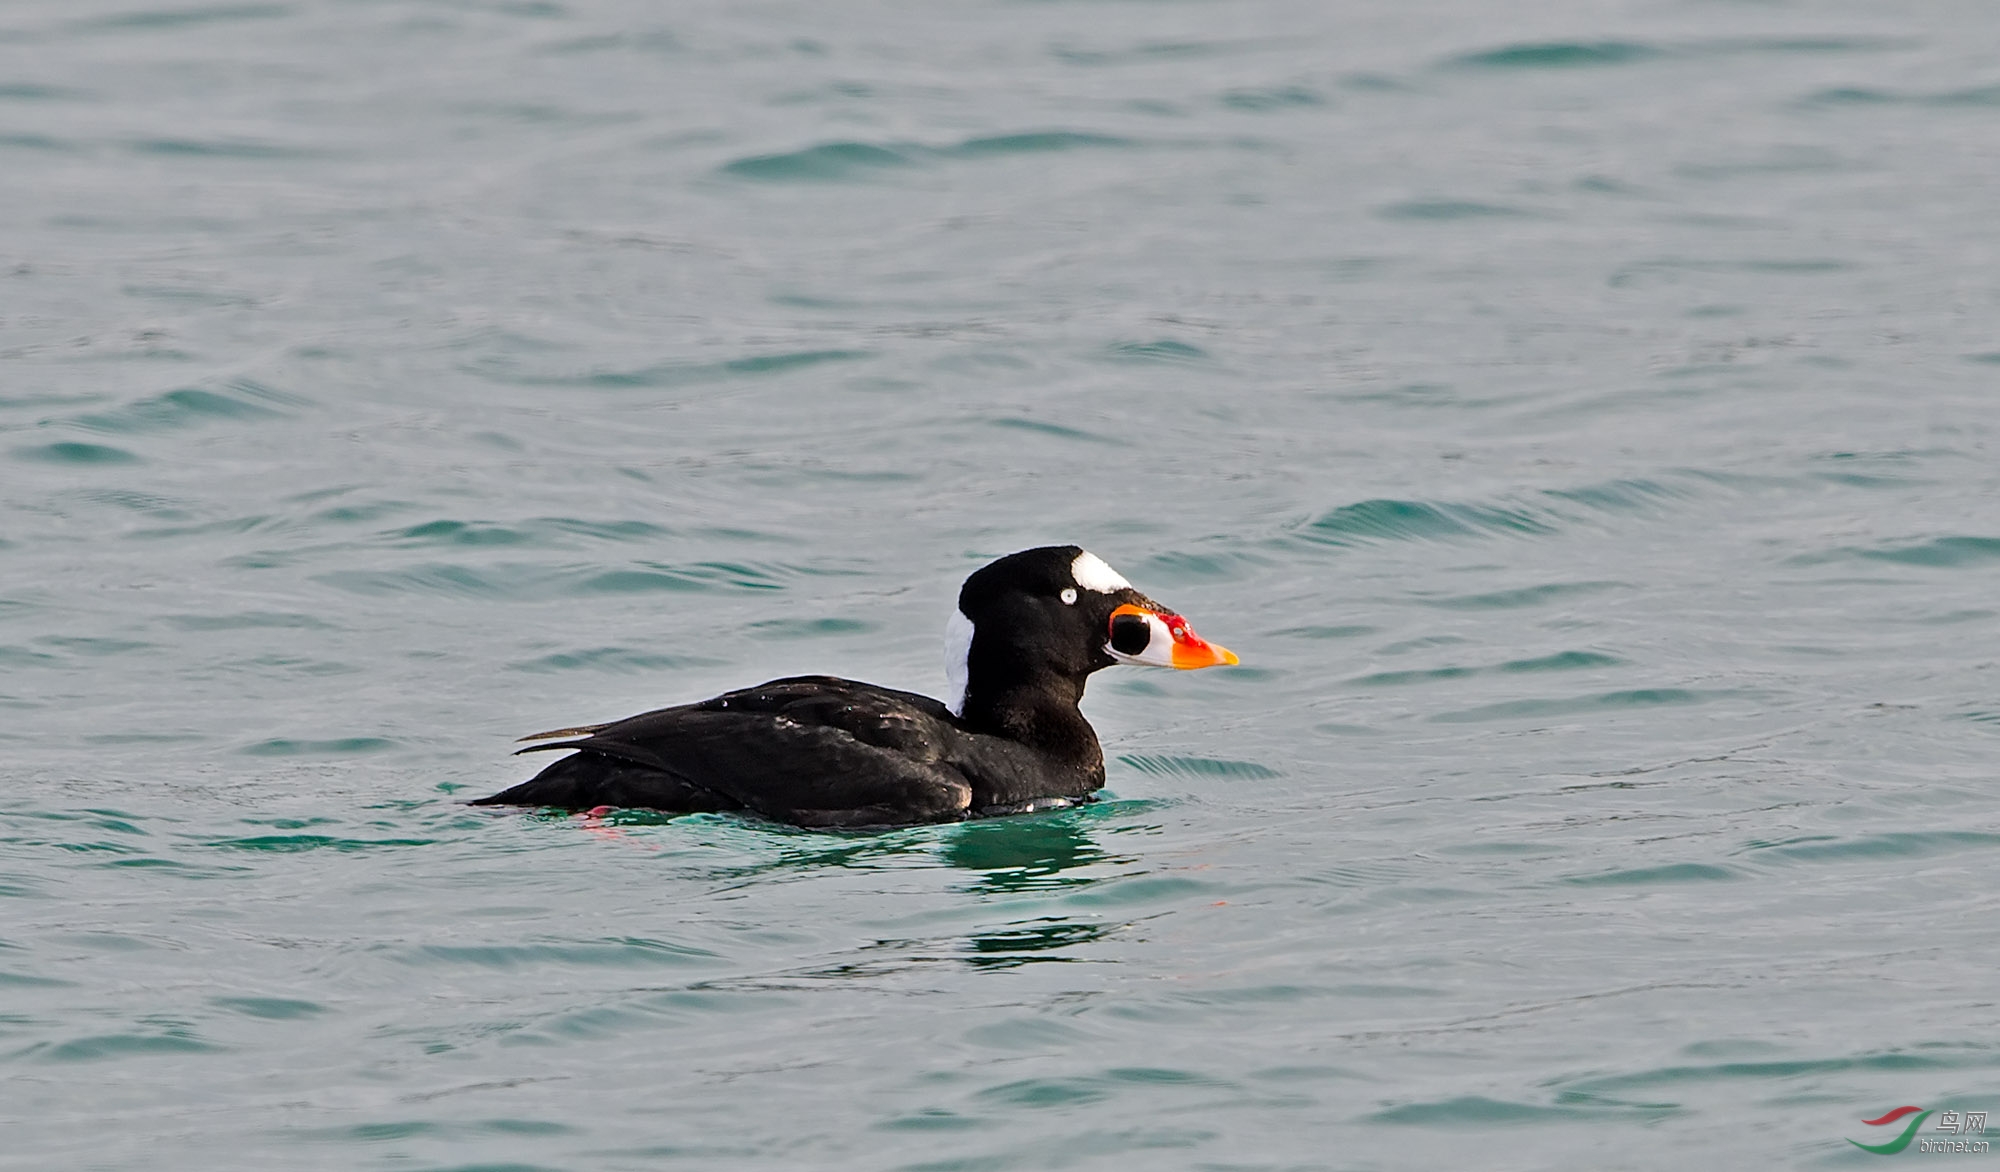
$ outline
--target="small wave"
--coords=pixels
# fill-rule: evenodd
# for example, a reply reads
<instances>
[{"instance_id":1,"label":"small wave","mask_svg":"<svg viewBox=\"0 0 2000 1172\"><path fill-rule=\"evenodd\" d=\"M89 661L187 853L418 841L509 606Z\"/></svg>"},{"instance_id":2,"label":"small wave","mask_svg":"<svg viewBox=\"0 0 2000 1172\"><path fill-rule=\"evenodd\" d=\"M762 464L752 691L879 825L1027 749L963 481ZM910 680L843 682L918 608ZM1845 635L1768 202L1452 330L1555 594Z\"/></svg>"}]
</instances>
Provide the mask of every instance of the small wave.
<instances>
[{"instance_id":1,"label":"small wave","mask_svg":"<svg viewBox=\"0 0 2000 1172\"><path fill-rule=\"evenodd\" d=\"M194 286L190 284L126 284L120 291L131 297L213 308L247 308L256 306L258 302L255 297L248 294Z\"/></svg>"},{"instance_id":2,"label":"small wave","mask_svg":"<svg viewBox=\"0 0 2000 1172\"><path fill-rule=\"evenodd\" d=\"M91 734L80 737L81 742L88 745L161 745L201 743L208 738L196 733L150 733L128 732Z\"/></svg>"},{"instance_id":3,"label":"small wave","mask_svg":"<svg viewBox=\"0 0 2000 1172\"><path fill-rule=\"evenodd\" d=\"M78 28L111 31L150 30L283 17L292 14L291 6L279 4L238 4L176 9L128 12L90 19L78 22Z\"/></svg>"},{"instance_id":4,"label":"small wave","mask_svg":"<svg viewBox=\"0 0 2000 1172\"><path fill-rule=\"evenodd\" d=\"M1976 831L1924 831L1920 832L1889 832L1841 838L1821 836L1809 839L1767 844L1751 843L1745 850L1755 851L1758 861L1792 860L1811 862L1918 858L2000 847L2000 833Z\"/></svg>"},{"instance_id":5,"label":"small wave","mask_svg":"<svg viewBox=\"0 0 2000 1172\"><path fill-rule=\"evenodd\" d=\"M122 539L147 541L219 534L235 534L255 531L272 520L268 515L257 514L182 525L150 526L128 530L121 535Z\"/></svg>"},{"instance_id":6,"label":"small wave","mask_svg":"<svg viewBox=\"0 0 2000 1172\"><path fill-rule=\"evenodd\" d=\"M185 387L147 398L110 411L81 415L72 421L75 426L94 431L114 433L144 433L179 429L215 421L253 421L280 417L286 413L277 408L302 402L298 398L248 380L237 380L217 389Z\"/></svg>"},{"instance_id":7,"label":"small wave","mask_svg":"<svg viewBox=\"0 0 2000 1172\"><path fill-rule=\"evenodd\" d=\"M1803 99L1805 104L1838 106L1891 104L1906 101L1907 97L1884 90L1848 86L1831 88L1817 91Z\"/></svg>"},{"instance_id":8,"label":"small wave","mask_svg":"<svg viewBox=\"0 0 2000 1172\"><path fill-rule=\"evenodd\" d=\"M158 645L146 642L111 638L75 636L44 636L36 642L78 655L99 656L122 654L134 651L151 650Z\"/></svg>"},{"instance_id":9,"label":"small wave","mask_svg":"<svg viewBox=\"0 0 2000 1172\"><path fill-rule=\"evenodd\" d=\"M1618 870L1566 878L1563 883L1580 886L1652 886L1698 882L1732 881L1743 878L1741 873L1731 868L1706 864L1682 863L1649 867Z\"/></svg>"},{"instance_id":10,"label":"small wave","mask_svg":"<svg viewBox=\"0 0 2000 1172\"><path fill-rule=\"evenodd\" d=\"M721 661L705 657L645 652L619 647L601 647L581 651L554 653L535 659L509 664L509 670L533 673L543 673L582 670L622 673L655 672L718 665Z\"/></svg>"},{"instance_id":11,"label":"small wave","mask_svg":"<svg viewBox=\"0 0 2000 1172\"><path fill-rule=\"evenodd\" d=\"M1231 109L1259 113L1288 109L1323 106L1328 100L1317 91L1302 85L1283 85L1272 87L1247 87L1228 90L1218 98L1220 104Z\"/></svg>"},{"instance_id":12,"label":"small wave","mask_svg":"<svg viewBox=\"0 0 2000 1172\"><path fill-rule=\"evenodd\" d=\"M758 375L788 371L829 362L848 361L873 356L871 351L839 350L817 350L759 355L726 361L718 365L721 372L731 375Z\"/></svg>"},{"instance_id":13,"label":"small wave","mask_svg":"<svg viewBox=\"0 0 2000 1172\"><path fill-rule=\"evenodd\" d=\"M413 838L365 839L306 834L252 836L210 840L205 845L221 849L271 853L297 853L321 850L330 850L341 853L355 853L390 848L433 846L437 840Z\"/></svg>"},{"instance_id":14,"label":"small wave","mask_svg":"<svg viewBox=\"0 0 2000 1172\"><path fill-rule=\"evenodd\" d=\"M1121 149L1137 145L1135 141L1124 137L1084 132L1053 131L1020 133L968 139L954 146L931 152L942 158L979 158L991 156L1058 152L1082 149Z\"/></svg>"},{"instance_id":15,"label":"small wave","mask_svg":"<svg viewBox=\"0 0 2000 1172\"><path fill-rule=\"evenodd\" d=\"M1349 681L1350 685L1358 687L1385 686L1443 681L1494 673L1531 673L1573 670L1584 670L1622 665L1625 661L1612 656L1587 651L1568 651L1541 657L1515 660L1484 666L1458 666L1373 673Z\"/></svg>"},{"instance_id":16,"label":"small wave","mask_svg":"<svg viewBox=\"0 0 2000 1172\"><path fill-rule=\"evenodd\" d=\"M184 1027L174 1027L159 1033L123 1033L88 1036L54 1044L42 1043L23 1050L16 1056L49 1063L72 1063L127 1059L144 1056L201 1054L222 1052L226 1048L200 1039Z\"/></svg>"},{"instance_id":17,"label":"small wave","mask_svg":"<svg viewBox=\"0 0 2000 1172\"><path fill-rule=\"evenodd\" d=\"M660 28L638 32L622 32L590 35L559 40L537 48L535 52L548 55L569 55L621 50L648 55L678 55L686 51L685 43L671 32Z\"/></svg>"},{"instance_id":18,"label":"small wave","mask_svg":"<svg viewBox=\"0 0 2000 1172\"><path fill-rule=\"evenodd\" d=\"M1859 557L1915 566L1952 568L1989 562L2000 558L2000 538L1968 536L1949 536L1916 545L1850 551Z\"/></svg>"},{"instance_id":19,"label":"small wave","mask_svg":"<svg viewBox=\"0 0 2000 1172\"><path fill-rule=\"evenodd\" d=\"M1417 669L1372 673L1348 681L1352 686L1361 687L1392 686L1413 683L1423 683L1463 678L1478 674L1481 669L1455 666L1430 669Z\"/></svg>"},{"instance_id":20,"label":"small wave","mask_svg":"<svg viewBox=\"0 0 2000 1172\"><path fill-rule=\"evenodd\" d=\"M637 520L595 521L564 517L537 518L533 524L547 526L560 532L611 542L632 542L656 540L671 535L671 530L655 523ZM756 536L743 533L730 535Z\"/></svg>"},{"instance_id":21,"label":"small wave","mask_svg":"<svg viewBox=\"0 0 2000 1172\"><path fill-rule=\"evenodd\" d=\"M1546 656L1508 661L1499 664L1495 670L1512 673L1587 669L1622 665L1625 661L1614 656L1586 651L1566 651Z\"/></svg>"},{"instance_id":22,"label":"small wave","mask_svg":"<svg viewBox=\"0 0 2000 1172\"><path fill-rule=\"evenodd\" d=\"M1138 145L1135 140L1111 135L1073 131L1040 131L968 138L958 143L940 147L913 143L827 142L793 151L744 157L723 164L719 171L732 177L767 183L834 182L862 180L888 172L940 161L967 160L1090 149L1121 149Z\"/></svg>"},{"instance_id":23,"label":"small wave","mask_svg":"<svg viewBox=\"0 0 2000 1172\"><path fill-rule=\"evenodd\" d=\"M1372 1118L1378 1122L1449 1128L1453 1127L1484 1128L1500 1125L1550 1124L1625 1117L1650 1118L1675 1107L1667 1104L1573 1103L1561 1106L1532 1104L1477 1096L1464 1096L1445 1100L1406 1103L1377 1112Z\"/></svg>"},{"instance_id":24,"label":"small wave","mask_svg":"<svg viewBox=\"0 0 2000 1172\"><path fill-rule=\"evenodd\" d=\"M1873 36L1834 37L1773 37L1721 38L1696 42L1687 47L1690 52L1715 55L1732 54L1791 54L1808 55L1880 52L1911 48L1921 43L1910 38Z\"/></svg>"},{"instance_id":25,"label":"small wave","mask_svg":"<svg viewBox=\"0 0 2000 1172\"><path fill-rule=\"evenodd\" d=\"M1994 1062L1983 1047L1956 1053L1944 1052L1916 1053L1900 1046L1893 1050L1847 1057L1699 1063L1659 1067L1627 1074L1595 1075L1568 1082L1562 1095L1579 1095L1602 1101L1619 1101L1619 1097L1639 1093L1656 1094L1691 1085L1712 1086L1760 1080L1775 1085L1813 1077L1869 1072L1907 1080L1915 1070L1989 1069ZM1678 1104L1660 1103L1661 1108L1672 1108Z\"/></svg>"},{"instance_id":26,"label":"small wave","mask_svg":"<svg viewBox=\"0 0 2000 1172\"><path fill-rule=\"evenodd\" d=\"M868 172L914 165L917 161L909 148L894 148L859 142L832 142L795 151L754 156L731 161L720 168L725 174L761 182L819 182L854 179Z\"/></svg>"},{"instance_id":27,"label":"small wave","mask_svg":"<svg viewBox=\"0 0 2000 1172\"><path fill-rule=\"evenodd\" d=\"M1126 342L1114 344L1107 348L1107 356L1118 361L1163 362L1182 364L1207 361L1210 357L1208 352L1195 345L1170 339L1162 339L1150 342Z\"/></svg>"},{"instance_id":28,"label":"small wave","mask_svg":"<svg viewBox=\"0 0 2000 1172\"><path fill-rule=\"evenodd\" d=\"M715 954L702 948L667 941L638 937L517 945L471 946L427 945L405 950L398 958L405 963L421 965L442 964L506 970L538 966L645 967L680 967L715 959Z\"/></svg>"},{"instance_id":29,"label":"small wave","mask_svg":"<svg viewBox=\"0 0 2000 1172\"><path fill-rule=\"evenodd\" d=\"M1713 478L1681 471L1672 480L1625 478L1569 489L1545 489L1512 501L1471 503L1405 500L1380 498L1338 507L1304 523L1296 535L1317 544L1345 547L1382 541L1451 541L1490 535L1540 537L1595 515L1648 514L1668 503L1695 498L1695 488L1675 481L1713 482Z\"/></svg>"},{"instance_id":30,"label":"small wave","mask_svg":"<svg viewBox=\"0 0 2000 1172\"><path fill-rule=\"evenodd\" d=\"M1197 59L1258 52L1279 43L1266 38L1246 39L1236 40L1190 40L1150 41L1116 49L1090 49L1060 44L1052 46L1048 51L1056 59L1071 65L1094 66L1124 62L1169 59Z\"/></svg>"},{"instance_id":31,"label":"small wave","mask_svg":"<svg viewBox=\"0 0 2000 1172\"><path fill-rule=\"evenodd\" d=\"M1609 512L1645 511L1670 501L1686 499L1694 495L1688 488L1654 479L1621 478L1573 489L1546 490L1546 496Z\"/></svg>"},{"instance_id":32,"label":"small wave","mask_svg":"<svg viewBox=\"0 0 2000 1172\"><path fill-rule=\"evenodd\" d=\"M1277 771L1253 762L1182 756L1127 754L1116 758L1122 763L1147 774L1200 778L1268 779L1282 776Z\"/></svg>"},{"instance_id":33,"label":"small wave","mask_svg":"<svg viewBox=\"0 0 2000 1172\"><path fill-rule=\"evenodd\" d=\"M30 391L24 394L0 394L0 410L78 405L103 402L108 396L97 393L74 394L38 393ZM2000 354L1996 354L1993 359L2000 362Z\"/></svg>"},{"instance_id":34,"label":"small wave","mask_svg":"<svg viewBox=\"0 0 2000 1172\"><path fill-rule=\"evenodd\" d=\"M1248 568L1262 563L1253 556L1231 553L1200 553L1178 551L1150 556L1143 563L1146 581L1159 583L1165 586L1201 580L1222 580L1233 579L1247 572Z\"/></svg>"},{"instance_id":35,"label":"small wave","mask_svg":"<svg viewBox=\"0 0 2000 1172\"><path fill-rule=\"evenodd\" d=\"M1551 42L1520 43L1463 54L1450 59L1449 65L1464 69L1487 70L1543 70L1609 66L1655 60L1666 54L1661 48L1644 43L1625 41L1555 41Z\"/></svg>"},{"instance_id":36,"label":"small wave","mask_svg":"<svg viewBox=\"0 0 2000 1172\"><path fill-rule=\"evenodd\" d=\"M1377 209L1377 214L1386 219L1429 221L1448 221L1493 218L1526 217L1537 214L1522 208L1471 200L1437 198L1401 201L1385 205Z\"/></svg>"},{"instance_id":37,"label":"small wave","mask_svg":"<svg viewBox=\"0 0 2000 1172\"><path fill-rule=\"evenodd\" d=\"M542 599L595 594L621 594L655 592L776 591L787 588L784 579L802 573L825 572L795 567L723 562L704 562L673 565L653 562L636 562L622 568L559 567L531 564L506 564L482 567L453 563L434 563L393 570L345 570L316 575L314 581L348 592L367 595L419 594L520 599Z\"/></svg>"},{"instance_id":38,"label":"small wave","mask_svg":"<svg viewBox=\"0 0 2000 1172\"><path fill-rule=\"evenodd\" d=\"M1968 106L1973 107L1985 107L2000 106L2000 85L1988 85L1943 91L1922 95L1917 100L1924 105L1936 107Z\"/></svg>"},{"instance_id":39,"label":"small wave","mask_svg":"<svg viewBox=\"0 0 2000 1172\"><path fill-rule=\"evenodd\" d=\"M879 624L858 620L837 618L803 619L784 618L752 622L747 628L753 638L787 640L801 638L837 636L869 632L879 629Z\"/></svg>"},{"instance_id":40,"label":"small wave","mask_svg":"<svg viewBox=\"0 0 2000 1172\"><path fill-rule=\"evenodd\" d=\"M0 101L51 101L84 99L91 96L85 91L33 83L0 83Z\"/></svg>"},{"instance_id":41,"label":"small wave","mask_svg":"<svg viewBox=\"0 0 2000 1172\"><path fill-rule=\"evenodd\" d=\"M978 1090L977 1099L1007 1106L1035 1109L1064 1108L1105 1101L1117 1093L1136 1094L1155 1100L1177 1087L1202 1090L1211 1094L1228 1085L1220 1079L1187 1071L1164 1068L1132 1068L1107 1069L1100 1075L1042 1076L1015 1080ZM1154 1134L1148 1147L1180 1148L1192 1146L1190 1137Z\"/></svg>"},{"instance_id":42,"label":"small wave","mask_svg":"<svg viewBox=\"0 0 2000 1172\"><path fill-rule=\"evenodd\" d=\"M1743 178L1759 179L1774 175L1813 174L1851 170L1857 165L1836 152L1821 147L1779 147L1756 157L1726 158L1712 162L1687 162L1674 167L1674 173L1685 178L1707 181ZM1809 274L1850 271L1856 267L1852 262L1828 258L1781 258L1720 262L1725 266L1748 272L1788 274Z\"/></svg>"},{"instance_id":43,"label":"small wave","mask_svg":"<svg viewBox=\"0 0 2000 1172\"><path fill-rule=\"evenodd\" d=\"M1002 417L989 420L989 425L996 428L1028 432L1097 444L1113 444L1117 442L1108 437L1084 430L1065 426L1042 420L1023 417Z\"/></svg>"},{"instance_id":44,"label":"small wave","mask_svg":"<svg viewBox=\"0 0 2000 1172\"><path fill-rule=\"evenodd\" d=\"M211 998L210 1003L220 1008L246 1016L263 1020L298 1020L318 1016L329 1011L327 1007L316 1002L286 998L225 996Z\"/></svg>"},{"instance_id":45,"label":"small wave","mask_svg":"<svg viewBox=\"0 0 2000 1172\"><path fill-rule=\"evenodd\" d=\"M213 631L243 629L301 629L332 630L333 625L311 615L292 612L249 611L232 614L205 615L187 614L161 616L161 621L187 631Z\"/></svg>"},{"instance_id":46,"label":"small wave","mask_svg":"<svg viewBox=\"0 0 2000 1172\"><path fill-rule=\"evenodd\" d=\"M1313 625L1285 628L1270 632L1271 636L1318 639L1340 639L1361 637L1379 632L1380 628L1374 626L1353 624L1355 625Z\"/></svg>"},{"instance_id":47,"label":"small wave","mask_svg":"<svg viewBox=\"0 0 2000 1172\"><path fill-rule=\"evenodd\" d=\"M754 591L773 591L785 588L769 570L744 564L711 562L682 566L669 566L656 563L641 563L642 569L612 571L591 576L577 585L579 590L595 593L626 593L658 590L680 592L726 589Z\"/></svg>"},{"instance_id":48,"label":"small wave","mask_svg":"<svg viewBox=\"0 0 2000 1172\"><path fill-rule=\"evenodd\" d=\"M498 525L446 520L439 520L408 527L388 535L393 539L416 544L467 546L496 546L525 544L533 541L533 536L521 530Z\"/></svg>"},{"instance_id":49,"label":"small wave","mask_svg":"<svg viewBox=\"0 0 2000 1172\"><path fill-rule=\"evenodd\" d=\"M144 154L209 159L230 159L264 161L310 160L324 157L326 152L316 149L252 140L140 139L128 144L133 151Z\"/></svg>"},{"instance_id":50,"label":"small wave","mask_svg":"<svg viewBox=\"0 0 2000 1172\"><path fill-rule=\"evenodd\" d=\"M1518 609L1539 606L1560 600L1615 589L1628 588L1626 583L1608 581L1552 583L1506 590L1439 598L1420 598L1416 600L1423 605L1452 610Z\"/></svg>"},{"instance_id":51,"label":"small wave","mask_svg":"<svg viewBox=\"0 0 2000 1172\"><path fill-rule=\"evenodd\" d=\"M492 596L519 595L529 588L528 583L547 579L549 572L537 566L520 572L508 567L497 567L484 573L462 565L436 564L391 571L336 571L316 576L315 581L348 592L367 595L414 593L471 596Z\"/></svg>"},{"instance_id":52,"label":"small wave","mask_svg":"<svg viewBox=\"0 0 2000 1172\"><path fill-rule=\"evenodd\" d=\"M87 466L97 466L140 463L141 457L122 448L105 445L72 441L65 441L48 444L15 448L14 453L18 458L48 463Z\"/></svg>"},{"instance_id":53,"label":"small wave","mask_svg":"<svg viewBox=\"0 0 2000 1172\"><path fill-rule=\"evenodd\" d=\"M1444 67L1464 71L1545 71L1596 68L1654 62L1671 58L1722 57L1749 54L1838 54L1876 52L1905 48L1917 43L1907 38L1871 37L1754 37L1750 38L1717 38L1665 44L1623 40L1524 42L1461 54L1445 60Z\"/></svg>"},{"instance_id":54,"label":"small wave","mask_svg":"<svg viewBox=\"0 0 2000 1172\"><path fill-rule=\"evenodd\" d=\"M1579 715L1598 711L1698 704L1738 694L1728 690L1698 690L1678 688L1651 688L1623 690L1568 698L1528 699L1503 702L1433 715L1428 719L1442 723L1466 723L1525 718L1529 719Z\"/></svg>"},{"instance_id":55,"label":"small wave","mask_svg":"<svg viewBox=\"0 0 2000 1172\"><path fill-rule=\"evenodd\" d=\"M16 645L0 645L0 665L19 667L36 667L53 665L60 662L60 657Z\"/></svg>"},{"instance_id":56,"label":"small wave","mask_svg":"<svg viewBox=\"0 0 2000 1172\"><path fill-rule=\"evenodd\" d=\"M709 363L672 361L627 370L599 370L578 374L541 374L519 371L515 365L490 359L469 364L468 368L483 377L524 386L569 386L610 389L684 387L734 379L784 373L829 363L855 361L875 356L873 351L838 349L768 353Z\"/></svg>"},{"instance_id":57,"label":"small wave","mask_svg":"<svg viewBox=\"0 0 2000 1172\"><path fill-rule=\"evenodd\" d=\"M1386 540L1441 540L1470 537L1485 533L1541 535L1555 531L1553 525L1525 510L1466 504L1439 504L1381 498L1338 507L1310 521L1301 535L1317 543L1339 546Z\"/></svg>"},{"instance_id":58,"label":"small wave","mask_svg":"<svg viewBox=\"0 0 2000 1172\"><path fill-rule=\"evenodd\" d=\"M78 144L40 134L14 132L0 134L0 148L57 152L73 151L78 149Z\"/></svg>"},{"instance_id":59,"label":"small wave","mask_svg":"<svg viewBox=\"0 0 2000 1172\"><path fill-rule=\"evenodd\" d=\"M282 738L270 739L243 747L239 751L247 755L269 757L312 755L344 755L382 751L399 747L397 742L385 738L365 736L324 740L298 740Z\"/></svg>"}]
</instances>

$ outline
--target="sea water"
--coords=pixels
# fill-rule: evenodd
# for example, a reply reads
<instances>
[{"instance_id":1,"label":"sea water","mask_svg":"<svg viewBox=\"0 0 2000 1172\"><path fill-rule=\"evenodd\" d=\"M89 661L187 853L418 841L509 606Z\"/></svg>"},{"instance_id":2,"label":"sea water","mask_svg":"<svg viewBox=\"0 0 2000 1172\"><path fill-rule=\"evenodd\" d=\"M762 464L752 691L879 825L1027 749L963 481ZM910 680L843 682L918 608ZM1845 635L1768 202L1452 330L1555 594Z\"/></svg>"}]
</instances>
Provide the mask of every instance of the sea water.
<instances>
[{"instance_id":1,"label":"sea water","mask_svg":"<svg viewBox=\"0 0 2000 1172\"><path fill-rule=\"evenodd\" d=\"M1995 1101L2000 843L2000 235L2000 13L1987 3L1429 2L374 0L9 0L0 30L0 1165L37 1169L878 1170L1868 1167L1901 1126L1865 1122L1919 1105L1922 1143ZM939 693L943 621L964 574L1005 551L1081 543L1244 658L1236 670L1104 672L1085 701L1110 758L1105 800L1077 811L872 834L818 835L729 816L578 818L463 805L530 774L511 738L812 671Z\"/></svg>"}]
</instances>

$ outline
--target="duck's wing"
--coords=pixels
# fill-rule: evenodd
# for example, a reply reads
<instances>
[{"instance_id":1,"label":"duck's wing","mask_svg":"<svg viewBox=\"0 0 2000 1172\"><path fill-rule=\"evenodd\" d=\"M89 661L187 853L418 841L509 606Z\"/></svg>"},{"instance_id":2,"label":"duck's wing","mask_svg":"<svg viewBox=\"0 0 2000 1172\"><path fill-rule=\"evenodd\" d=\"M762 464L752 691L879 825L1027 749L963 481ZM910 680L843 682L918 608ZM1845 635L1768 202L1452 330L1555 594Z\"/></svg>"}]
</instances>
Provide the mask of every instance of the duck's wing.
<instances>
[{"instance_id":1,"label":"duck's wing","mask_svg":"<svg viewBox=\"0 0 2000 1172\"><path fill-rule=\"evenodd\" d=\"M895 730L908 728L918 720L934 721L943 726L954 726L957 720L942 703L930 697L829 676L803 676L785 678L723 694L707 701L655 710L618 721L568 727L518 737L517 743L581 738L609 731L639 730L649 725L667 724L680 713L692 710L783 713L834 727L845 727L870 743L886 743L868 734L871 729L879 730L877 736L897 737ZM562 745L537 745L520 753L567 747Z\"/></svg>"},{"instance_id":2,"label":"duck's wing","mask_svg":"<svg viewBox=\"0 0 2000 1172\"><path fill-rule=\"evenodd\" d=\"M973 791L964 774L944 759L955 734L948 711L929 698L825 677L799 677L731 693L697 704L657 710L595 729L580 739L531 746L522 752L565 749L620 763L624 769L587 768L560 760L535 779L487 799L480 804L556 805L571 808L624 804L654 791L634 784L633 772L659 774L660 809L747 809L781 820L814 827L874 826L955 820L966 815ZM708 804L691 804L690 795L708 795Z\"/></svg>"},{"instance_id":3,"label":"duck's wing","mask_svg":"<svg viewBox=\"0 0 2000 1172\"><path fill-rule=\"evenodd\" d=\"M516 738L519 743L585 736L601 731L606 728L608 724L599 724L571 727L532 734Z\"/></svg>"}]
</instances>

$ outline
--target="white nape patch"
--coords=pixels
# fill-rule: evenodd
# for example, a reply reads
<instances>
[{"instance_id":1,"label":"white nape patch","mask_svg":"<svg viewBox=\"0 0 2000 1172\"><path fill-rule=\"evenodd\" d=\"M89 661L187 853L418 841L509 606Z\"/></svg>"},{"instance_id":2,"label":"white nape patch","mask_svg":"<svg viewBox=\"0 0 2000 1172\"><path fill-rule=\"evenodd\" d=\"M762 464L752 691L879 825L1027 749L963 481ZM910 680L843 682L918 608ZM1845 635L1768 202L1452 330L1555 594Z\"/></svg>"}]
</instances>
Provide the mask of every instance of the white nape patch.
<instances>
[{"instance_id":1,"label":"white nape patch","mask_svg":"<svg viewBox=\"0 0 2000 1172\"><path fill-rule=\"evenodd\" d=\"M1100 593L1110 593L1123 589L1131 589L1131 584L1097 556L1086 551L1081 553L1073 560L1071 570L1073 578L1080 587Z\"/></svg>"},{"instance_id":2,"label":"white nape patch","mask_svg":"<svg viewBox=\"0 0 2000 1172\"><path fill-rule=\"evenodd\" d=\"M974 635L974 624L954 605L946 625L946 656L947 706L954 715L963 717L969 679L969 655Z\"/></svg>"}]
</instances>

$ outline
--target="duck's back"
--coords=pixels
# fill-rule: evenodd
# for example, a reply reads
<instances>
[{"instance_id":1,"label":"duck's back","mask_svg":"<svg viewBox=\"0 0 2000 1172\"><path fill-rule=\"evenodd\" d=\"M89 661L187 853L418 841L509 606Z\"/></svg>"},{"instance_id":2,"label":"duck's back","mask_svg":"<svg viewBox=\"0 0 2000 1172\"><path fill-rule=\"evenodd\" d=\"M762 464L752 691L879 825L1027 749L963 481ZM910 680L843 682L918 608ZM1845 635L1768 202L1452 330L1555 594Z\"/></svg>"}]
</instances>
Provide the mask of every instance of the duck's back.
<instances>
[{"instance_id":1,"label":"duck's back","mask_svg":"<svg viewBox=\"0 0 2000 1172\"><path fill-rule=\"evenodd\" d=\"M575 738L521 750L576 750L534 778L474 805L534 805L583 810L603 805L683 812L746 810L791 823L821 827L888 825L955 820L973 814L1031 807L1039 798L1059 802L1084 797L1102 780L1068 777L1026 746L965 729L944 705L928 697L824 675L783 679L600 726L568 730Z\"/></svg>"}]
</instances>

